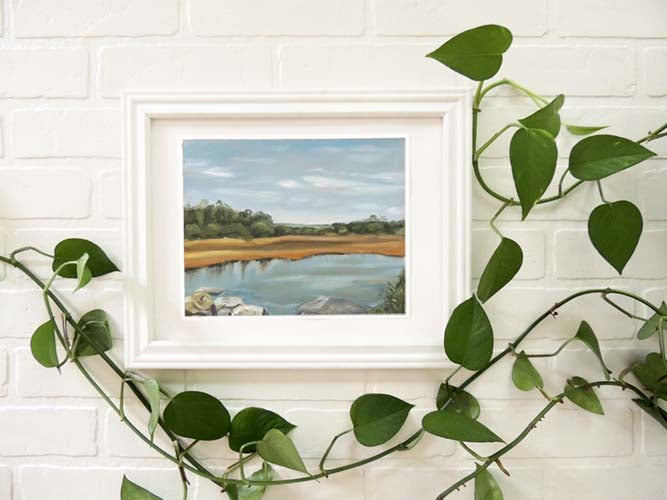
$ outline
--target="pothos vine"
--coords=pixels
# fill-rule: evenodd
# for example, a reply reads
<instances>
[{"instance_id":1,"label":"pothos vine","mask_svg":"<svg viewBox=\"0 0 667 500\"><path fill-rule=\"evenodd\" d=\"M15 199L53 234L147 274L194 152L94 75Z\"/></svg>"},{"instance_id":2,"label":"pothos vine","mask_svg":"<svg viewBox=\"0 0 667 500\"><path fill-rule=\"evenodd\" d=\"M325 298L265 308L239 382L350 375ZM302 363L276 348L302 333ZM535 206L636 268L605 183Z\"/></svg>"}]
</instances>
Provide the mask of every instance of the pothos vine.
<instances>
[{"instance_id":1,"label":"pothos vine","mask_svg":"<svg viewBox=\"0 0 667 500\"><path fill-rule=\"evenodd\" d=\"M587 228L594 248L620 275L635 250L643 228L641 213L630 201L607 201L601 181L655 155L643 145L667 136L667 123L635 141L607 134L591 135L605 128L564 124L570 134L585 136L571 149L568 167L558 181L556 195L543 196L554 178L558 153L555 140L562 126L559 113L565 98L561 95L550 101L509 79L485 83L496 74L513 39L506 27L489 25L463 31L428 56L478 83L474 93L472 115L472 164L476 179L486 194L499 202L499 209L489 223L501 240L481 276L476 293L454 309L445 328L444 348L447 358L459 367L444 378L435 401L435 410L424 416L421 428L401 442L346 465L327 468L327 458L338 441L352 434L359 443L370 448L385 445L403 426L413 405L387 394L362 394L350 407L350 429L334 436L322 455L317 471L308 470L288 434L295 426L274 412L257 407L244 408L232 418L222 402L213 396L196 390L172 394L152 379L126 371L107 353L113 343L107 313L99 308L76 319L51 286L57 278L76 279L75 292L99 276L119 270L98 245L84 239L63 239L51 254L33 247L21 247L0 260L24 274L42 291L48 321L38 327L30 340L32 353L41 365L58 369L70 361L125 424L143 442L173 464L181 479L183 500L188 496L189 476L196 475L214 483L232 500L260 500L268 486L317 481L416 447L425 432L457 442L476 461L476 469L443 490L436 498L440 500L470 482L474 482L476 500L502 500L501 489L489 469L493 466L507 474L501 459L524 439L553 408L567 400L588 411L602 415L602 405L594 389L605 386L632 392L632 401L667 430L667 415L658 402L667 399L667 360L662 326L667 319L667 305L656 306L633 292L610 288L596 288L575 292L547 308L505 348L493 357L493 329L482 305L513 279L523 263L523 249L499 230L495 222L506 209L520 208L523 221L535 206L561 201L586 182L596 183L602 202L590 215ZM584 320L575 334L552 353L526 353L518 348L534 329L568 303L589 295L599 296L605 303L641 324L638 335L641 340L656 337L659 350L615 374L606 366L596 335ZM466 389L507 355L514 358L511 380L519 390L538 390L548 402L517 436L507 442L479 421L481 411L477 399ZM567 380L563 391L553 397L547 393L541 376L530 359L558 356L569 343L582 342L599 361L604 380L589 382L576 375ZM538 109L532 114L503 127L478 147L478 123L484 97L503 85L530 99ZM484 179L479 163L486 149L509 130L515 130L510 145L510 161L517 197L497 192ZM240 456L223 474L212 473L196 456L198 442L222 439ZM118 377L121 392L117 403L97 381L84 358L97 355ZM135 396L149 415L146 429L141 429L124 415L125 388ZM24 252L35 252L52 261L53 275L44 282L20 260ZM120 496L122 500L159 498L124 476ZM623 296L651 310L650 318L639 317L613 300ZM476 442L503 443L494 453L483 457L472 448ZM288 479L276 479L271 464L297 471L302 475ZM157 444L152 436L159 429L173 446L171 450ZM473 373L453 385L463 366ZM249 476L245 468L259 461L259 467ZM631 376L638 380L640 387L626 379ZM161 399L169 401L162 412Z\"/></svg>"}]
</instances>

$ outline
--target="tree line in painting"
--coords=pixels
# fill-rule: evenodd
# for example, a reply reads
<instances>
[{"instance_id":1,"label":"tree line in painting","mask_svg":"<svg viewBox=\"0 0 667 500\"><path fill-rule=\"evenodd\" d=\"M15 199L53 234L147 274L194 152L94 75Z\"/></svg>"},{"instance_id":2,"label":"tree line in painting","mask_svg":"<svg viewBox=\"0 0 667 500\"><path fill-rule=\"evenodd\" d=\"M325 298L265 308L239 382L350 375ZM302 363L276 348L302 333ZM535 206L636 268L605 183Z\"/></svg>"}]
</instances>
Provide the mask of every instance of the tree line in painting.
<instances>
[{"instance_id":1,"label":"tree line in painting","mask_svg":"<svg viewBox=\"0 0 667 500\"><path fill-rule=\"evenodd\" d=\"M296 235L355 234L404 234L405 228L404 220L390 220L372 215L364 220L343 223L339 222L329 224L315 225L275 224L271 215L261 211L254 212L249 209L238 211L219 200L213 204L203 201L195 206L188 205L184 206L184 232L186 240L192 240L222 238L232 238L247 239L291 235Z\"/></svg>"}]
</instances>

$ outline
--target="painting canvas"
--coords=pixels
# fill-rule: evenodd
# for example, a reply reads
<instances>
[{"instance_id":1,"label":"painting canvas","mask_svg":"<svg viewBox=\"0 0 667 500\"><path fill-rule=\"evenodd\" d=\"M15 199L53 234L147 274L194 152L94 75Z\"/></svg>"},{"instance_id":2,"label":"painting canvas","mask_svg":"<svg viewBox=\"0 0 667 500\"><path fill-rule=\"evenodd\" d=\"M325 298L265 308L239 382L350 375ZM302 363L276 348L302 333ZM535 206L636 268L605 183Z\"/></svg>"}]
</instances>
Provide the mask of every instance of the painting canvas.
<instances>
[{"instance_id":1,"label":"painting canvas","mask_svg":"<svg viewBox=\"0 0 667 500\"><path fill-rule=\"evenodd\" d=\"M186 316L328 315L405 314L406 280L405 251L406 144L404 138L354 138L304 139L193 139L183 141L184 310Z\"/></svg>"}]
</instances>

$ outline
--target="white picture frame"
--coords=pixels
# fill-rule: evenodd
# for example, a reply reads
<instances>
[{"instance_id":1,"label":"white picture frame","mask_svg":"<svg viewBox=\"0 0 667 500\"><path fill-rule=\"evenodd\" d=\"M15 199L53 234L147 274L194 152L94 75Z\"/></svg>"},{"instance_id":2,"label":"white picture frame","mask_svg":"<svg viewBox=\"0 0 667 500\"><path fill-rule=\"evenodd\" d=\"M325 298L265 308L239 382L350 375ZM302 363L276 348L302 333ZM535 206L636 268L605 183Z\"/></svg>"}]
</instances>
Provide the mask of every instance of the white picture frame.
<instances>
[{"instance_id":1,"label":"white picture frame","mask_svg":"<svg viewBox=\"0 0 667 500\"><path fill-rule=\"evenodd\" d=\"M123 170L125 315L124 320L126 366L131 369L424 368L434 368L446 364L442 343L444 325L452 308L470 295L471 99L469 91L367 92L276 92L220 93L127 92L123 98L124 120L124 165ZM406 265L407 269L407 311L405 315L317 316L274 316L214 318L185 318L176 302L182 299L183 250L182 193L177 151L183 138L233 137L405 137L408 146Z\"/></svg>"}]
</instances>

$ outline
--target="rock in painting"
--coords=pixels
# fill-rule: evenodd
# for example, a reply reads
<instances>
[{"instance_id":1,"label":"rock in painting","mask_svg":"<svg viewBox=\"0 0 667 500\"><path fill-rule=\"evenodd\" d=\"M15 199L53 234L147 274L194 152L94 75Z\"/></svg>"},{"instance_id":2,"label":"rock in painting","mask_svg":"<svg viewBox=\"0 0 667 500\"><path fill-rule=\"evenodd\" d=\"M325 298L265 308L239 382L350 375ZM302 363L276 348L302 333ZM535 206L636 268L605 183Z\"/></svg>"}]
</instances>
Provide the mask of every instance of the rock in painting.
<instances>
[{"instance_id":1,"label":"rock in painting","mask_svg":"<svg viewBox=\"0 0 667 500\"><path fill-rule=\"evenodd\" d=\"M224 308L231 309L244 304L242 298L234 296L221 296L216 298L214 302L218 309L219 310Z\"/></svg>"},{"instance_id":2,"label":"rock in painting","mask_svg":"<svg viewBox=\"0 0 667 500\"><path fill-rule=\"evenodd\" d=\"M202 293L207 294L214 297L222 294L224 291L223 289L214 287L201 287L197 289L196 289L194 293Z\"/></svg>"},{"instance_id":3,"label":"rock in painting","mask_svg":"<svg viewBox=\"0 0 667 500\"><path fill-rule=\"evenodd\" d=\"M200 292L196 292L185 298L185 307L186 315L211 315L211 306L215 307L212 298L206 293Z\"/></svg>"},{"instance_id":4,"label":"rock in painting","mask_svg":"<svg viewBox=\"0 0 667 500\"><path fill-rule=\"evenodd\" d=\"M332 297L318 297L318 298L300 305L297 309L297 314L304 315L323 315L346 314L364 314L367 312L365 308L347 299Z\"/></svg>"},{"instance_id":5,"label":"rock in painting","mask_svg":"<svg viewBox=\"0 0 667 500\"><path fill-rule=\"evenodd\" d=\"M231 315L234 316L258 316L269 315L265 308L260 306L254 305L244 305L246 304L237 306L233 309Z\"/></svg>"}]
</instances>

